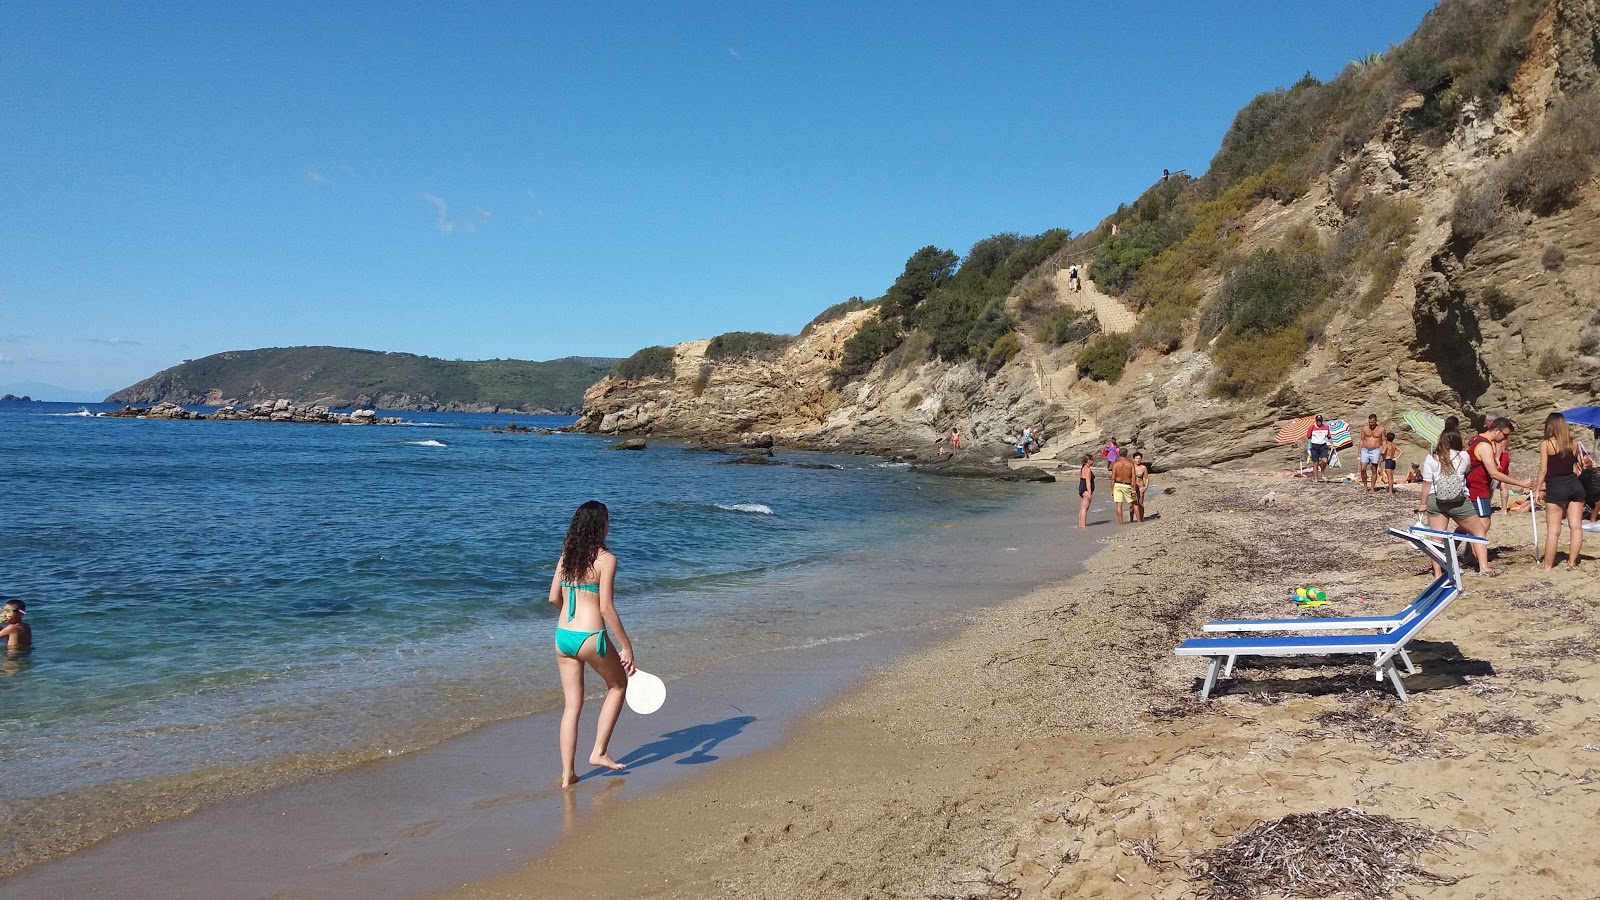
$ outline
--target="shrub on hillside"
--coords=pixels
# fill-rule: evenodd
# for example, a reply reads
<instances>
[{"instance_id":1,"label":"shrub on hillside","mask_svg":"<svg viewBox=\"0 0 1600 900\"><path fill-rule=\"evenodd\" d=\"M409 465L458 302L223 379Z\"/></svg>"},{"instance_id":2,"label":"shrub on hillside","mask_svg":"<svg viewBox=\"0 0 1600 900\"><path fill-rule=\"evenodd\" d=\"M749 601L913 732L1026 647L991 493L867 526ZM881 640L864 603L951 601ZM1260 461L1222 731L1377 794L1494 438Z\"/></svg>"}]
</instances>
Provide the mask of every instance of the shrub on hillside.
<instances>
[{"instance_id":1,"label":"shrub on hillside","mask_svg":"<svg viewBox=\"0 0 1600 900\"><path fill-rule=\"evenodd\" d=\"M1226 336L1220 340L1213 359L1215 367L1210 384L1211 393L1215 396L1233 399L1242 399L1264 395L1278 385L1300 363L1307 346L1307 333L1300 325L1291 325L1271 333L1250 333L1238 336Z\"/></svg>"},{"instance_id":2,"label":"shrub on hillside","mask_svg":"<svg viewBox=\"0 0 1600 900\"><path fill-rule=\"evenodd\" d=\"M1481 300L1484 308L1490 317L1498 321L1507 318L1516 308L1518 304L1515 297L1498 285L1490 285L1481 292Z\"/></svg>"},{"instance_id":3,"label":"shrub on hillside","mask_svg":"<svg viewBox=\"0 0 1600 900\"><path fill-rule=\"evenodd\" d=\"M1116 383L1121 376L1131 351L1131 342L1126 334L1113 333L1099 335L1080 351L1077 361L1078 375L1112 384Z\"/></svg>"},{"instance_id":4,"label":"shrub on hillside","mask_svg":"<svg viewBox=\"0 0 1600 900\"><path fill-rule=\"evenodd\" d=\"M831 375L831 384L836 389L865 374L882 358L901 343L903 336L896 326L885 321L880 317L870 317L863 322L859 330L843 343L840 364Z\"/></svg>"},{"instance_id":5,"label":"shrub on hillside","mask_svg":"<svg viewBox=\"0 0 1600 900\"><path fill-rule=\"evenodd\" d=\"M1503 186L1492 173L1482 185L1474 189L1465 189L1457 194L1450 211L1451 241L1459 252L1465 252L1494 231L1503 219L1505 194Z\"/></svg>"},{"instance_id":6,"label":"shrub on hillside","mask_svg":"<svg viewBox=\"0 0 1600 900\"><path fill-rule=\"evenodd\" d=\"M628 381L640 381L651 378L662 378L671 377L673 373L674 348L664 346L654 346L639 350L627 358L616 363L611 373L614 377Z\"/></svg>"},{"instance_id":7,"label":"shrub on hillside","mask_svg":"<svg viewBox=\"0 0 1600 900\"><path fill-rule=\"evenodd\" d=\"M1053 311L1040 328L1038 338L1041 342L1056 346L1086 340L1100 331L1097 315L1093 311L1083 310L1067 307L1059 307Z\"/></svg>"},{"instance_id":8,"label":"shrub on hillside","mask_svg":"<svg viewBox=\"0 0 1600 900\"><path fill-rule=\"evenodd\" d=\"M907 335L902 342L885 356L884 362L886 371L891 373L900 371L913 366L919 366L931 358L933 341L931 336L927 331L918 330Z\"/></svg>"},{"instance_id":9,"label":"shrub on hillside","mask_svg":"<svg viewBox=\"0 0 1600 900\"><path fill-rule=\"evenodd\" d=\"M1562 269L1566 260L1566 252L1562 247L1555 245L1547 245L1541 253L1541 266L1548 271L1558 271Z\"/></svg>"},{"instance_id":10,"label":"shrub on hillside","mask_svg":"<svg viewBox=\"0 0 1600 900\"><path fill-rule=\"evenodd\" d=\"M1235 335L1275 333L1296 321L1299 315L1325 299L1331 287L1319 254L1306 248L1296 248L1287 242L1283 248L1255 251L1225 280L1215 302L1201 322L1205 334L1216 334L1225 330Z\"/></svg>"},{"instance_id":11,"label":"shrub on hillside","mask_svg":"<svg viewBox=\"0 0 1600 900\"><path fill-rule=\"evenodd\" d=\"M707 347L706 357L714 361L743 357L775 358L794 341L792 336L760 332L728 332L713 338Z\"/></svg>"},{"instance_id":12,"label":"shrub on hillside","mask_svg":"<svg viewBox=\"0 0 1600 900\"><path fill-rule=\"evenodd\" d=\"M1589 180L1600 163L1600 89L1593 88L1581 93L1559 97L1551 107L1539 131L1532 140L1502 164L1499 178L1504 185L1506 202L1543 216L1577 205L1580 187Z\"/></svg>"},{"instance_id":13,"label":"shrub on hillside","mask_svg":"<svg viewBox=\"0 0 1600 900\"><path fill-rule=\"evenodd\" d=\"M1182 345L1189 306L1169 303L1162 303L1151 307L1145 312L1130 337L1134 349L1154 349L1164 354L1172 353Z\"/></svg>"},{"instance_id":14,"label":"shrub on hillside","mask_svg":"<svg viewBox=\"0 0 1600 900\"><path fill-rule=\"evenodd\" d=\"M1013 332L1007 332L996 339L989 347L985 357L984 367L987 374L993 375L1016 355L1021 349L1020 338Z\"/></svg>"},{"instance_id":15,"label":"shrub on hillside","mask_svg":"<svg viewBox=\"0 0 1600 900\"><path fill-rule=\"evenodd\" d=\"M903 270L880 301L880 316L904 329L911 327L913 314L917 307L951 277L960 259L953 252L930 245L920 249L907 260Z\"/></svg>"}]
</instances>

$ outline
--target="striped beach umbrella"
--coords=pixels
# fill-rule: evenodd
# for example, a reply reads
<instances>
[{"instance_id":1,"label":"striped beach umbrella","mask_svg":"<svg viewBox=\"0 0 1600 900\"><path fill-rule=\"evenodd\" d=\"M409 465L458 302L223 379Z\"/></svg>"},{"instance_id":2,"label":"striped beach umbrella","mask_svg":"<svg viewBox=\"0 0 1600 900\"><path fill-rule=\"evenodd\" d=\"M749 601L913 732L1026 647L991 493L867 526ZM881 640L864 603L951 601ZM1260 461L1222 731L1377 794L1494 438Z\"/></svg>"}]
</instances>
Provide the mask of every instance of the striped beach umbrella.
<instances>
[{"instance_id":1,"label":"striped beach umbrella","mask_svg":"<svg viewBox=\"0 0 1600 900\"><path fill-rule=\"evenodd\" d=\"M1431 447L1437 444L1439 436L1443 429L1444 420L1441 416L1427 412L1415 410L1404 410L1401 415L1404 421L1422 441L1425 446Z\"/></svg>"},{"instance_id":2,"label":"striped beach umbrella","mask_svg":"<svg viewBox=\"0 0 1600 900\"><path fill-rule=\"evenodd\" d=\"M1330 430L1330 444L1335 449L1343 449L1353 445L1353 438L1349 424L1340 418L1327 423Z\"/></svg>"},{"instance_id":3,"label":"striped beach umbrella","mask_svg":"<svg viewBox=\"0 0 1600 900\"><path fill-rule=\"evenodd\" d=\"M1274 442L1282 444L1296 443L1304 439L1308 430L1314 422L1314 416L1305 416L1282 423L1274 435Z\"/></svg>"}]
</instances>

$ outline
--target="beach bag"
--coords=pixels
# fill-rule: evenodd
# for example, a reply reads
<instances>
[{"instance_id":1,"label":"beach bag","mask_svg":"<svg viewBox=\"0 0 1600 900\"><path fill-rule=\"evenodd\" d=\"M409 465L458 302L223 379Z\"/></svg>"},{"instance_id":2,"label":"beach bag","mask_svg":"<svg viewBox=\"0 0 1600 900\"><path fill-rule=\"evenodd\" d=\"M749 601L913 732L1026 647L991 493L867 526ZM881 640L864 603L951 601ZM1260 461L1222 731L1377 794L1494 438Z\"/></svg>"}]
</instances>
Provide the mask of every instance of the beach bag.
<instances>
[{"instance_id":1,"label":"beach bag","mask_svg":"<svg viewBox=\"0 0 1600 900\"><path fill-rule=\"evenodd\" d=\"M1442 503L1455 503L1465 498L1467 493L1464 475L1457 472L1441 472L1437 475L1433 485L1433 492L1438 501Z\"/></svg>"}]
</instances>

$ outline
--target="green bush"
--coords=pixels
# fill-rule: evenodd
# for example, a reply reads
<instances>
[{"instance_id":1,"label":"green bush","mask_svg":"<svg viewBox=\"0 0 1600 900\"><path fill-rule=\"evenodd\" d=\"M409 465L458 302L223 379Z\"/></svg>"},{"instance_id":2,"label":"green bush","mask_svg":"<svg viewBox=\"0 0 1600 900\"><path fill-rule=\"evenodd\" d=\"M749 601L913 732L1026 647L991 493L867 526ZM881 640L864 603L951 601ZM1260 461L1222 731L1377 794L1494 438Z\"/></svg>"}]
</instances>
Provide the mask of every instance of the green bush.
<instances>
[{"instance_id":1,"label":"green bush","mask_svg":"<svg viewBox=\"0 0 1600 900\"><path fill-rule=\"evenodd\" d=\"M1121 376L1131 351L1131 342L1126 334L1111 333L1098 336L1079 353L1077 367L1079 375L1112 384L1116 383Z\"/></svg>"},{"instance_id":2,"label":"green bush","mask_svg":"<svg viewBox=\"0 0 1600 900\"><path fill-rule=\"evenodd\" d=\"M836 389L865 374L881 359L901 343L903 336L896 326L884 321L881 317L867 318L856 333L846 340L843 346L840 364L831 375L831 384Z\"/></svg>"},{"instance_id":3,"label":"green bush","mask_svg":"<svg viewBox=\"0 0 1600 900\"><path fill-rule=\"evenodd\" d=\"M1076 309L1069 307L1057 307L1041 327L1038 333L1038 339L1042 342L1056 346L1086 340L1100 331L1098 317L1093 311Z\"/></svg>"},{"instance_id":4,"label":"green bush","mask_svg":"<svg viewBox=\"0 0 1600 900\"><path fill-rule=\"evenodd\" d=\"M984 368L988 374L993 375L1016 355L1021 349L1020 338L1013 332L1007 332L996 339L989 347L985 356Z\"/></svg>"},{"instance_id":5,"label":"green bush","mask_svg":"<svg viewBox=\"0 0 1600 900\"><path fill-rule=\"evenodd\" d=\"M900 371L913 366L919 366L930 358L933 341L932 337L927 331L917 330L906 336L903 341L884 357L885 370L891 373Z\"/></svg>"},{"instance_id":6,"label":"green bush","mask_svg":"<svg viewBox=\"0 0 1600 900\"><path fill-rule=\"evenodd\" d=\"M1315 306L1325 299L1331 287L1319 254L1290 246L1284 248L1255 251L1225 279L1215 302L1202 321L1203 333L1216 334L1225 330L1234 335L1275 333L1294 322L1301 313Z\"/></svg>"},{"instance_id":7,"label":"green bush","mask_svg":"<svg viewBox=\"0 0 1600 900\"><path fill-rule=\"evenodd\" d=\"M792 336L760 332L728 332L713 338L708 345L706 352L707 358L716 361L732 358L747 357L756 357L773 360L795 340Z\"/></svg>"},{"instance_id":8,"label":"green bush","mask_svg":"<svg viewBox=\"0 0 1600 900\"><path fill-rule=\"evenodd\" d=\"M816 326L842 318L852 312L874 305L877 301L866 301L857 295L846 300L828 307L811 320L800 332L801 336L808 335Z\"/></svg>"},{"instance_id":9,"label":"green bush","mask_svg":"<svg viewBox=\"0 0 1600 900\"><path fill-rule=\"evenodd\" d=\"M1481 299L1485 311L1495 320L1503 320L1515 310L1518 304L1515 297L1497 285L1491 285L1482 290Z\"/></svg>"},{"instance_id":10,"label":"green bush","mask_svg":"<svg viewBox=\"0 0 1600 900\"><path fill-rule=\"evenodd\" d=\"M653 346L639 350L627 358L618 362L611 371L612 376L627 381L640 381L651 378L668 378L672 376L675 350L671 347L661 346Z\"/></svg>"},{"instance_id":11,"label":"green bush","mask_svg":"<svg viewBox=\"0 0 1600 900\"><path fill-rule=\"evenodd\" d=\"M1307 332L1300 325L1292 325L1270 333L1252 333L1236 336L1226 336L1220 341L1213 360L1215 367L1210 384L1211 393L1215 396L1233 399L1242 399L1264 395L1279 384L1300 363L1307 346Z\"/></svg>"},{"instance_id":12,"label":"green bush","mask_svg":"<svg viewBox=\"0 0 1600 900\"><path fill-rule=\"evenodd\" d=\"M902 328L910 328L916 308L951 277L960 259L953 252L929 245L920 249L907 260L903 270L880 301L881 316Z\"/></svg>"}]
</instances>

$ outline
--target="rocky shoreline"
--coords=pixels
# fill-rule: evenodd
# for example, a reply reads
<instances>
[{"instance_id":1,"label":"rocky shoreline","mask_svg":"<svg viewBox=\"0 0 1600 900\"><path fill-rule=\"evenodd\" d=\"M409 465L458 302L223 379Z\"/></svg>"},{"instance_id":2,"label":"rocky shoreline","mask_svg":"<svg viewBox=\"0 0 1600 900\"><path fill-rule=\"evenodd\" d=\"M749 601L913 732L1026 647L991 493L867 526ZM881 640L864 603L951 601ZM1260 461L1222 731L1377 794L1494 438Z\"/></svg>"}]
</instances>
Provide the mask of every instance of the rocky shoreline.
<instances>
[{"instance_id":1,"label":"rocky shoreline","mask_svg":"<svg viewBox=\"0 0 1600 900\"><path fill-rule=\"evenodd\" d=\"M286 399L279 399L274 401L264 401L245 408L225 406L211 413L197 413L173 402L163 402L150 407L127 406L120 410L101 413L100 417L180 420L284 422L306 424L399 425L405 421L398 417L378 416L373 409L358 409L348 413L334 411L324 406L297 405Z\"/></svg>"}]
</instances>

